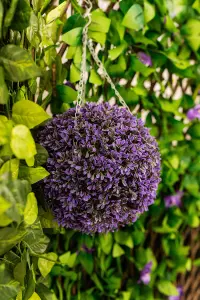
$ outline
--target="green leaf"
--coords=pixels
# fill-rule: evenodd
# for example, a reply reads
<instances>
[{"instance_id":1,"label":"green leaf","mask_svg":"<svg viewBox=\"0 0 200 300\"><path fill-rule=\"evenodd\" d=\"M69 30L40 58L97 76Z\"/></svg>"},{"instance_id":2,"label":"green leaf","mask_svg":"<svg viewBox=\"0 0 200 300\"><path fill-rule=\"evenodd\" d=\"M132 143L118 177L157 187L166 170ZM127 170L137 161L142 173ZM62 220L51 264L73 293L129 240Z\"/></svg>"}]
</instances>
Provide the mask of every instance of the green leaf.
<instances>
[{"instance_id":1,"label":"green leaf","mask_svg":"<svg viewBox=\"0 0 200 300\"><path fill-rule=\"evenodd\" d=\"M163 99L159 101L160 104L163 111L167 112L171 112L175 114L176 114L177 111L179 107L182 100L183 99L168 101L170 100L167 100Z\"/></svg>"},{"instance_id":2,"label":"green leaf","mask_svg":"<svg viewBox=\"0 0 200 300\"><path fill-rule=\"evenodd\" d=\"M5 227L12 223L14 221L12 219L5 214L4 213L0 215L0 225L1 227Z\"/></svg>"},{"instance_id":3,"label":"green leaf","mask_svg":"<svg viewBox=\"0 0 200 300\"><path fill-rule=\"evenodd\" d=\"M3 67L0 66L0 104L7 104L9 98L8 89L4 79L4 72Z\"/></svg>"},{"instance_id":4,"label":"green leaf","mask_svg":"<svg viewBox=\"0 0 200 300\"><path fill-rule=\"evenodd\" d=\"M24 125L16 125L12 130L11 137L11 141L10 145L13 152L17 158L21 159L25 159L27 163L29 166L33 166L34 164L34 156L37 152L36 153L36 148L34 140L29 129ZM30 164L30 159L32 159L31 163Z\"/></svg>"},{"instance_id":5,"label":"green leaf","mask_svg":"<svg viewBox=\"0 0 200 300\"><path fill-rule=\"evenodd\" d=\"M187 221L190 227L191 226L193 228L198 228L200 223L199 217L198 216L194 214L190 214L187 219Z\"/></svg>"},{"instance_id":6,"label":"green leaf","mask_svg":"<svg viewBox=\"0 0 200 300\"><path fill-rule=\"evenodd\" d=\"M3 165L0 169L0 177L6 173L10 172L12 176L12 178L13 180L18 178L19 166L19 160L17 159L12 159L10 160L9 160L3 164Z\"/></svg>"},{"instance_id":7,"label":"green leaf","mask_svg":"<svg viewBox=\"0 0 200 300\"><path fill-rule=\"evenodd\" d=\"M47 162L48 156L49 156L47 151L44 147L39 144L36 144L36 148L37 154L35 156L35 167L37 167L43 165Z\"/></svg>"},{"instance_id":8,"label":"green leaf","mask_svg":"<svg viewBox=\"0 0 200 300\"><path fill-rule=\"evenodd\" d=\"M7 252L14 246L22 240L26 234L26 232L27 231L14 228L9 227L1 229L0 230L0 255L2 255Z\"/></svg>"},{"instance_id":9,"label":"green leaf","mask_svg":"<svg viewBox=\"0 0 200 300\"><path fill-rule=\"evenodd\" d=\"M187 133L193 138L199 138L200 140L200 124L198 123L194 124L192 124L192 126L188 129Z\"/></svg>"},{"instance_id":10,"label":"green leaf","mask_svg":"<svg viewBox=\"0 0 200 300\"><path fill-rule=\"evenodd\" d=\"M7 209L11 207L11 205L4 197L0 195L0 214L1 214L7 211Z\"/></svg>"},{"instance_id":11,"label":"green leaf","mask_svg":"<svg viewBox=\"0 0 200 300\"><path fill-rule=\"evenodd\" d=\"M100 76L95 70L96 69L92 69L90 72L89 82L91 83L99 86L103 84L103 82Z\"/></svg>"},{"instance_id":12,"label":"green leaf","mask_svg":"<svg viewBox=\"0 0 200 300\"><path fill-rule=\"evenodd\" d=\"M92 279L99 290L103 292L104 290L103 286L97 275L95 273L91 275L91 279Z\"/></svg>"},{"instance_id":13,"label":"green leaf","mask_svg":"<svg viewBox=\"0 0 200 300\"><path fill-rule=\"evenodd\" d=\"M4 7L2 1L3 0L0 0L0 40L2 37L2 29L3 25L4 11Z\"/></svg>"},{"instance_id":14,"label":"green leaf","mask_svg":"<svg viewBox=\"0 0 200 300\"><path fill-rule=\"evenodd\" d=\"M199 49L200 45L200 21L196 19L189 19L187 23L182 27L182 32L186 39L189 45L192 49L193 51L197 51Z\"/></svg>"},{"instance_id":15,"label":"green leaf","mask_svg":"<svg viewBox=\"0 0 200 300\"><path fill-rule=\"evenodd\" d=\"M119 244L115 243L114 245L112 254L114 258L122 256L125 252L124 251L120 246Z\"/></svg>"},{"instance_id":16,"label":"green leaf","mask_svg":"<svg viewBox=\"0 0 200 300\"><path fill-rule=\"evenodd\" d=\"M167 296L178 296L179 293L178 292L176 287L169 281L165 280L162 280L157 283L158 289L161 293Z\"/></svg>"},{"instance_id":17,"label":"green leaf","mask_svg":"<svg viewBox=\"0 0 200 300\"><path fill-rule=\"evenodd\" d=\"M24 212L24 220L27 225L32 225L35 221L37 219L38 211L37 201L34 193L32 192L28 194L27 199L27 200Z\"/></svg>"},{"instance_id":18,"label":"green leaf","mask_svg":"<svg viewBox=\"0 0 200 300\"><path fill-rule=\"evenodd\" d=\"M134 246L133 241L131 235L127 232L122 231L118 231L114 233L115 241L120 244L122 245L126 245L128 247L132 249Z\"/></svg>"},{"instance_id":19,"label":"green leaf","mask_svg":"<svg viewBox=\"0 0 200 300\"><path fill-rule=\"evenodd\" d=\"M123 22L122 20L122 25L126 27L131 29L138 30L142 29L144 25L144 18L143 11L140 5L136 4L134 4L128 11L124 17Z\"/></svg>"},{"instance_id":20,"label":"green leaf","mask_svg":"<svg viewBox=\"0 0 200 300\"><path fill-rule=\"evenodd\" d=\"M20 167L19 172L19 178L24 179L28 181L32 184L33 184L43 179L49 175L49 172L44 168L40 166L40 167L33 168L22 166L24 167Z\"/></svg>"},{"instance_id":21,"label":"green leaf","mask_svg":"<svg viewBox=\"0 0 200 300\"><path fill-rule=\"evenodd\" d=\"M89 26L89 30L91 31L107 33L109 30L111 22L111 20L105 16L105 15L102 11L98 9L98 10L93 11L91 15L92 22L91 23Z\"/></svg>"},{"instance_id":22,"label":"green leaf","mask_svg":"<svg viewBox=\"0 0 200 300\"><path fill-rule=\"evenodd\" d=\"M5 78L8 80L16 82L20 81L24 81L31 78L36 77L41 75L41 72L38 66L36 65L31 56L27 51L15 45L5 45L7 46L3 46L0 50L0 64L3 65L5 72Z\"/></svg>"},{"instance_id":23,"label":"green leaf","mask_svg":"<svg viewBox=\"0 0 200 300\"><path fill-rule=\"evenodd\" d=\"M74 83L80 80L80 72L78 68L76 68L76 66L72 63L70 67L70 82L73 83Z\"/></svg>"},{"instance_id":24,"label":"green leaf","mask_svg":"<svg viewBox=\"0 0 200 300\"><path fill-rule=\"evenodd\" d=\"M26 274L26 262L27 261L23 260L22 261L18 263L15 267L13 272L15 280L19 282L20 282L20 283L23 287L24 283L24 279Z\"/></svg>"},{"instance_id":25,"label":"green leaf","mask_svg":"<svg viewBox=\"0 0 200 300\"><path fill-rule=\"evenodd\" d=\"M94 263L92 254L84 252L80 252L78 256L79 259L81 264L87 273L90 275L92 274L94 266Z\"/></svg>"},{"instance_id":26,"label":"green leaf","mask_svg":"<svg viewBox=\"0 0 200 300\"><path fill-rule=\"evenodd\" d=\"M62 35L62 41L63 41L67 44L71 46L77 46L81 44L82 36L82 32L83 28L81 27L77 27L69 31Z\"/></svg>"},{"instance_id":27,"label":"green leaf","mask_svg":"<svg viewBox=\"0 0 200 300\"><path fill-rule=\"evenodd\" d=\"M124 51L127 47L128 46L126 42L123 42L122 44L110 50L109 51L109 59L111 59L111 61L112 61L119 57Z\"/></svg>"},{"instance_id":28,"label":"green leaf","mask_svg":"<svg viewBox=\"0 0 200 300\"><path fill-rule=\"evenodd\" d=\"M58 95L58 96L62 102L67 103L73 103L77 98L77 91L76 91L72 88L70 86L64 85L57 85L56 87Z\"/></svg>"},{"instance_id":29,"label":"green leaf","mask_svg":"<svg viewBox=\"0 0 200 300\"><path fill-rule=\"evenodd\" d=\"M113 238L111 233L109 232L105 234L100 234L99 236L99 240L101 248L104 253L108 255L111 251L113 243Z\"/></svg>"},{"instance_id":30,"label":"green leaf","mask_svg":"<svg viewBox=\"0 0 200 300\"><path fill-rule=\"evenodd\" d=\"M8 119L4 116L0 116L0 145L3 145L9 142L9 139L12 128L12 121L8 121Z\"/></svg>"},{"instance_id":31,"label":"green leaf","mask_svg":"<svg viewBox=\"0 0 200 300\"><path fill-rule=\"evenodd\" d=\"M55 20L56 19L61 17L65 11L66 7L67 1L65 1L59 5L54 9L52 10L47 14L46 21L47 24Z\"/></svg>"},{"instance_id":32,"label":"green leaf","mask_svg":"<svg viewBox=\"0 0 200 300\"><path fill-rule=\"evenodd\" d=\"M154 72L155 72L155 69L150 67L145 66L140 60L133 55L132 57L131 55L131 66L132 70L137 71L135 72L140 72L143 76L147 77Z\"/></svg>"},{"instance_id":33,"label":"green leaf","mask_svg":"<svg viewBox=\"0 0 200 300\"><path fill-rule=\"evenodd\" d=\"M83 28L85 26L86 22L86 21L82 16L82 15L78 13L79 14L74 14L67 19L63 27L63 34L75 28L79 27Z\"/></svg>"},{"instance_id":34,"label":"green leaf","mask_svg":"<svg viewBox=\"0 0 200 300\"><path fill-rule=\"evenodd\" d=\"M199 192L199 184L197 178L195 176L187 174L184 178L182 182L182 186L186 188L189 192L190 193L192 194L190 195L198 196Z\"/></svg>"},{"instance_id":35,"label":"green leaf","mask_svg":"<svg viewBox=\"0 0 200 300\"><path fill-rule=\"evenodd\" d=\"M30 251L34 253L41 254L45 252L47 247L49 243L49 239L45 236L42 229L41 224L39 221L34 222L31 226L27 228L27 234L24 238L23 241L30 250Z\"/></svg>"},{"instance_id":36,"label":"green leaf","mask_svg":"<svg viewBox=\"0 0 200 300\"><path fill-rule=\"evenodd\" d=\"M41 299L37 293L35 291L30 298L27 300L41 300Z\"/></svg>"},{"instance_id":37,"label":"green leaf","mask_svg":"<svg viewBox=\"0 0 200 300\"><path fill-rule=\"evenodd\" d=\"M14 280L10 281L9 283L5 284L0 284L0 289L1 299L4 300L9 300L13 299L17 296L19 289L19 282L18 282Z\"/></svg>"},{"instance_id":38,"label":"green leaf","mask_svg":"<svg viewBox=\"0 0 200 300\"><path fill-rule=\"evenodd\" d=\"M105 45L106 39L106 34L102 32L90 31L88 33L89 38L93 39L94 41L101 44L101 45Z\"/></svg>"},{"instance_id":39,"label":"green leaf","mask_svg":"<svg viewBox=\"0 0 200 300\"><path fill-rule=\"evenodd\" d=\"M14 104L13 109L13 115L12 113L13 121L17 124L21 124L25 125L30 129L31 129L49 119L51 117L43 110L44 109L32 101L26 100L21 100Z\"/></svg>"},{"instance_id":40,"label":"green leaf","mask_svg":"<svg viewBox=\"0 0 200 300\"><path fill-rule=\"evenodd\" d=\"M5 27L9 27L11 23L14 16L16 10L17 4L19 0L12 0L10 4L10 6L6 13L4 20L4 25Z\"/></svg>"},{"instance_id":41,"label":"green leaf","mask_svg":"<svg viewBox=\"0 0 200 300\"><path fill-rule=\"evenodd\" d=\"M50 272L55 263L56 262L49 261L51 260L56 261L57 259L57 254L52 252L44 254L43 255L44 258L39 258L38 263L38 267L43 277L46 277Z\"/></svg>"},{"instance_id":42,"label":"green leaf","mask_svg":"<svg viewBox=\"0 0 200 300\"><path fill-rule=\"evenodd\" d=\"M17 31L21 31L25 29L29 26L30 17L31 15L31 8L26 0L19 0L17 5L16 10L14 17L10 26L10 28Z\"/></svg>"},{"instance_id":43,"label":"green leaf","mask_svg":"<svg viewBox=\"0 0 200 300\"><path fill-rule=\"evenodd\" d=\"M145 1L144 4L144 18L146 23L150 22L155 16L156 14L155 6L147 1Z\"/></svg>"},{"instance_id":44,"label":"green leaf","mask_svg":"<svg viewBox=\"0 0 200 300\"><path fill-rule=\"evenodd\" d=\"M74 265L77 257L77 253L70 254L72 253L69 251L59 257L59 259L61 262L62 263L68 265L71 269Z\"/></svg>"}]
</instances>

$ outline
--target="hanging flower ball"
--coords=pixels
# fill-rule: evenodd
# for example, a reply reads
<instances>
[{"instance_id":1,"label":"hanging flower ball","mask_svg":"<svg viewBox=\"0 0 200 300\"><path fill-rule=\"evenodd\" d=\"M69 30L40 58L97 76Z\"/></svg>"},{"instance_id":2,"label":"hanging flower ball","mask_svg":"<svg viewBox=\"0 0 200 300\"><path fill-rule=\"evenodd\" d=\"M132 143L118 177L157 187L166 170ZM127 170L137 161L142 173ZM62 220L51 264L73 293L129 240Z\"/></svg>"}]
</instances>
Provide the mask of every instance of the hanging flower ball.
<instances>
[{"instance_id":1,"label":"hanging flower ball","mask_svg":"<svg viewBox=\"0 0 200 300\"><path fill-rule=\"evenodd\" d=\"M88 103L77 112L74 107L64 113L53 118L39 134L39 143L49 151L49 157L46 168L51 174L44 181L44 197L52 209L56 219L61 226L81 231L87 233L114 231L117 227L134 222L139 214L143 213L154 201L160 177L160 156L155 138L151 136L141 120L132 115L127 109L116 106L111 106L107 103L100 104Z\"/></svg>"}]
</instances>

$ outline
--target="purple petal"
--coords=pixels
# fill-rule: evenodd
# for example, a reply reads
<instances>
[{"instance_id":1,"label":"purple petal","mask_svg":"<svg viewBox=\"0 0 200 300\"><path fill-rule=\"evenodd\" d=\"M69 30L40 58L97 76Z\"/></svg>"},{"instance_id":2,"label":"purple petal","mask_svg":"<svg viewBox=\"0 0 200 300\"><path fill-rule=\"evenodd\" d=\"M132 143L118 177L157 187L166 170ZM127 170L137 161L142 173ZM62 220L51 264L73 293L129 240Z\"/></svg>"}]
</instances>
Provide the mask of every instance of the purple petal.
<instances>
[{"instance_id":1,"label":"purple petal","mask_svg":"<svg viewBox=\"0 0 200 300\"><path fill-rule=\"evenodd\" d=\"M188 110L187 114L187 118L190 120L197 119L195 118L200 119L200 104L199 104L194 107Z\"/></svg>"},{"instance_id":2,"label":"purple petal","mask_svg":"<svg viewBox=\"0 0 200 300\"><path fill-rule=\"evenodd\" d=\"M141 62L145 65L148 66L152 66L152 61L150 56L143 52L138 52L138 57Z\"/></svg>"}]
</instances>

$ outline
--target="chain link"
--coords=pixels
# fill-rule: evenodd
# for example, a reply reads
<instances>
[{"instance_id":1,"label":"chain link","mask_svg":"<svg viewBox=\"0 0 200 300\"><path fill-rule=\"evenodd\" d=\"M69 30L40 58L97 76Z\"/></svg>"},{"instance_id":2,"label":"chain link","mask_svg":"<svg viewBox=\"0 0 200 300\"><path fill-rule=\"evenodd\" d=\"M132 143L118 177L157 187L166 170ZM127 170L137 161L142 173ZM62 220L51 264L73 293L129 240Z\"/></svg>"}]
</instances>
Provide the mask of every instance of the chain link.
<instances>
[{"instance_id":1,"label":"chain link","mask_svg":"<svg viewBox=\"0 0 200 300\"><path fill-rule=\"evenodd\" d=\"M85 101L85 97L86 77L86 64L87 46L93 58L97 65L101 70L103 74L103 75L111 86L119 100L123 107L127 108L128 112L130 110L128 106L116 88L115 85L109 75L100 59L99 59L97 54L95 52L95 48L94 50L92 39L88 40L88 28L91 23L91 18L92 2L89 0L85 0L87 7L86 12L84 16L88 17L88 21L83 30L83 40L82 38L83 44L83 52L81 66L81 76L78 87L78 92L76 110L77 112L79 108ZM79 3L80 5L80 0Z\"/></svg>"},{"instance_id":2,"label":"chain link","mask_svg":"<svg viewBox=\"0 0 200 300\"><path fill-rule=\"evenodd\" d=\"M112 89L114 90L115 94L118 98L120 103L130 111L130 110L124 99L122 97L116 88L115 85L109 75L103 64L100 59L99 59L97 54L96 54L94 49L92 40L90 39L88 42L88 48L91 54L97 65L102 71L103 75L111 86Z\"/></svg>"},{"instance_id":3,"label":"chain link","mask_svg":"<svg viewBox=\"0 0 200 300\"><path fill-rule=\"evenodd\" d=\"M79 82L78 89L77 102L76 108L77 112L79 108L85 101L85 90L87 78L86 79L87 74L86 65L87 45L88 39L88 28L91 23L91 16L92 4L90 0L85 0L87 7L86 12L84 16L86 18L88 18L88 22L86 24L83 29L82 36L83 36L82 41L83 45L82 50L82 56L80 81Z\"/></svg>"}]
</instances>

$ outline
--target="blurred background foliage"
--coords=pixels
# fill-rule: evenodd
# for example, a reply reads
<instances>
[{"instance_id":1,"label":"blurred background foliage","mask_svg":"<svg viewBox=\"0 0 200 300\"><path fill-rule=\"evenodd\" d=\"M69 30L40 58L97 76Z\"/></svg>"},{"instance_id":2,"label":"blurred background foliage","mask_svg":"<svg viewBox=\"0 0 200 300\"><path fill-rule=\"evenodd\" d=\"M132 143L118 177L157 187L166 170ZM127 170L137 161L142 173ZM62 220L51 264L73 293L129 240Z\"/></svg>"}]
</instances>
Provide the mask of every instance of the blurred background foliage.
<instances>
[{"instance_id":1,"label":"blurred background foliage","mask_svg":"<svg viewBox=\"0 0 200 300\"><path fill-rule=\"evenodd\" d=\"M43 199L38 195L36 200L34 192L38 189L37 182L49 175L44 166L49 153L34 141L38 126L44 123L54 114L61 113L74 106L77 94L76 85L80 78L80 67L82 56L82 31L86 22L83 17L85 6L80 7L76 0L55 2L48 0L0 0L0 285L1 299L61 300L70 299L87 300L110 299L124 300L163 299L200 299L200 292L198 288L200 260L199 256L200 174L200 108L199 104L200 78L200 0L140 0L104 1L104 7L101 1L93 1L92 22L89 28L89 35L95 45L96 51L131 110L145 121L151 132L157 139L162 157L162 179L155 204L132 225L120 228L119 232L90 236L58 227L49 211L45 209ZM117 101L111 88L104 78L88 51L87 62L88 80L86 89L87 101ZM181 288L185 294L181 298Z\"/></svg>"}]
</instances>

